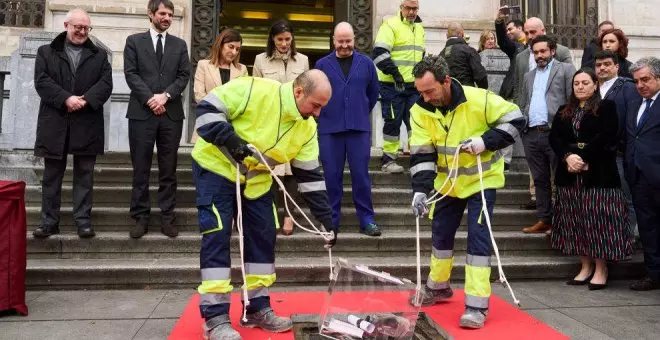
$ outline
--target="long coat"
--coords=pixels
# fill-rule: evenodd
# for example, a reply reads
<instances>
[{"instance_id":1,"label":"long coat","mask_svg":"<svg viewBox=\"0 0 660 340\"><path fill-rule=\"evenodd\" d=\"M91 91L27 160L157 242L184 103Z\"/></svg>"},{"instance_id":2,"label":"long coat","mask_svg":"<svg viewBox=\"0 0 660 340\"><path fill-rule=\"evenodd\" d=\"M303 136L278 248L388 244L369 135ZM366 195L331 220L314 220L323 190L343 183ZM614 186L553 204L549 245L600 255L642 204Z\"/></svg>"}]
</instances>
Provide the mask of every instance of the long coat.
<instances>
[{"instance_id":1,"label":"long coat","mask_svg":"<svg viewBox=\"0 0 660 340\"><path fill-rule=\"evenodd\" d=\"M34 152L36 156L48 158L61 159L67 154L80 155L98 155L104 153L104 129L103 106L112 93L112 71L106 51L98 48L89 38L84 44L77 69L73 73L71 64L65 50L66 31L56 37L50 44L39 47L35 63L34 87L41 99L38 118ZM73 95L78 96L83 95L87 103L82 109L69 113L65 104L66 99Z\"/></svg>"},{"instance_id":2,"label":"long coat","mask_svg":"<svg viewBox=\"0 0 660 340\"><path fill-rule=\"evenodd\" d=\"M577 178L576 174L568 172L567 165L564 159L569 152L579 155L589 166L589 170L583 172L584 185L588 188L620 188L620 180L616 163L616 146L618 142L618 116L615 103L609 100L601 100L596 115L590 114L585 114L580 123L580 127L577 135L573 132L572 118L563 118L560 113L564 106L558 110L552 125L549 139L552 147L559 160L555 175L555 185L560 187L573 185Z\"/></svg>"}]
</instances>

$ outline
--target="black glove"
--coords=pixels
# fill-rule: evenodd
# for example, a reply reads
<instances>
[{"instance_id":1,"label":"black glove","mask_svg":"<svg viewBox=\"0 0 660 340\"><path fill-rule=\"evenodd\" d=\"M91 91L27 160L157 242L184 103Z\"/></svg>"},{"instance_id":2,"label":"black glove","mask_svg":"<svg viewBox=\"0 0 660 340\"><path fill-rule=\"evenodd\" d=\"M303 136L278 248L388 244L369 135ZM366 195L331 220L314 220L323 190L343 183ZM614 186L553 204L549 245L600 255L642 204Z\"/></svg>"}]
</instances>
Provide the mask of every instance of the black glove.
<instances>
[{"instance_id":1,"label":"black glove","mask_svg":"<svg viewBox=\"0 0 660 340\"><path fill-rule=\"evenodd\" d=\"M339 231L339 227L337 226L333 226L331 220L327 220L322 222L323 231L326 232L333 232L333 237L329 240L326 241L326 243L325 247L327 248L331 248L336 244L337 240L337 236Z\"/></svg>"},{"instance_id":2,"label":"black glove","mask_svg":"<svg viewBox=\"0 0 660 340\"><path fill-rule=\"evenodd\" d=\"M234 134L233 136L229 138L225 144L225 146L232 157L236 162L242 163L245 158L252 155L254 153L247 147L248 143L242 139L238 136Z\"/></svg>"},{"instance_id":3,"label":"black glove","mask_svg":"<svg viewBox=\"0 0 660 340\"><path fill-rule=\"evenodd\" d=\"M395 91L400 93L405 91L405 83L403 77L398 73L397 73L393 75L393 76L395 83L394 85Z\"/></svg>"}]
</instances>

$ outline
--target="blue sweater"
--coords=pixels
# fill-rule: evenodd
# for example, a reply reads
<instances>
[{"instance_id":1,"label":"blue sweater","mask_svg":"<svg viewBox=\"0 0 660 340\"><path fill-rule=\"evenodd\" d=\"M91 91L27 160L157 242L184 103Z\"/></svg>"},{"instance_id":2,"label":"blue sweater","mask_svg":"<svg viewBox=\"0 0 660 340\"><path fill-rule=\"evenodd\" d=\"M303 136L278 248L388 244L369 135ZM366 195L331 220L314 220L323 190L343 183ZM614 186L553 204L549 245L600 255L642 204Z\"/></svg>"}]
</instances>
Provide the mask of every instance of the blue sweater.
<instances>
[{"instance_id":1,"label":"blue sweater","mask_svg":"<svg viewBox=\"0 0 660 340\"><path fill-rule=\"evenodd\" d=\"M318 122L318 134L328 134L349 131L371 131L370 114L378 99L379 87L376 68L370 58L358 52L354 52L352 64L347 78L345 78L334 51L316 62L315 68L324 72L329 78L332 88L332 96L329 102L322 110Z\"/></svg>"}]
</instances>

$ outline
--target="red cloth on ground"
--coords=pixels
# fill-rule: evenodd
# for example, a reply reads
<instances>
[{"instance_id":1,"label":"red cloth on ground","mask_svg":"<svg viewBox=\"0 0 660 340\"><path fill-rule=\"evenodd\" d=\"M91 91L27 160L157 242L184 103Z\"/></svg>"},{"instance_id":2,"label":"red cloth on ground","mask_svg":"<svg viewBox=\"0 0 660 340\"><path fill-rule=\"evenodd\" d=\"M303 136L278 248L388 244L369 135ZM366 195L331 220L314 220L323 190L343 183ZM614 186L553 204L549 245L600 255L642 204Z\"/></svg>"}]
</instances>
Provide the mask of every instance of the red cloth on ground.
<instances>
[{"instance_id":1,"label":"red cloth on ground","mask_svg":"<svg viewBox=\"0 0 660 340\"><path fill-rule=\"evenodd\" d=\"M25 301L26 248L26 232L25 183L21 182L0 181L0 311L12 309L23 315L28 315L28 310Z\"/></svg>"}]
</instances>

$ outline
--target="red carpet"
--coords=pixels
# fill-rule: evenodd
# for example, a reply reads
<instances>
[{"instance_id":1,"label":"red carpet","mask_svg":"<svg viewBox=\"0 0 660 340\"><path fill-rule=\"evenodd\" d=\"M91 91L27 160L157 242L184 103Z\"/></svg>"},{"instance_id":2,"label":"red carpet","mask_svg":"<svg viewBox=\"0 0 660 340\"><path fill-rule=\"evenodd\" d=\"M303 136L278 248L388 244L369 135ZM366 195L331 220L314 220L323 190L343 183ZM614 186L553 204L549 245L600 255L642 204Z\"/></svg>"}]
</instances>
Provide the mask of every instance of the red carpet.
<instances>
[{"instance_id":1,"label":"red carpet","mask_svg":"<svg viewBox=\"0 0 660 340\"><path fill-rule=\"evenodd\" d=\"M495 296L490 298L490 311L485 327L479 330L464 330L457 325L464 308L464 296L461 290L455 290L454 297L447 302L423 309L431 318L456 339L505 339L509 340L518 339L567 339L569 338ZM297 293L271 293L271 304L276 313L285 316L293 314L318 314L325 300L326 292L301 292ZM196 340L202 338L202 321L198 307L199 295L193 295L180 318L177 322L170 335L169 340ZM240 296L237 292L232 297L231 319L234 326L246 340L260 340L264 339L277 340L293 340L293 333L274 334L254 329L245 329L238 326L238 321L242 312L240 300ZM362 292L344 293L347 299L360 303ZM385 301L388 297L388 293L384 292L370 294L380 294Z\"/></svg>"}]
</instances>

